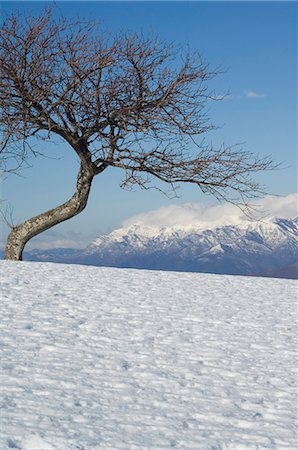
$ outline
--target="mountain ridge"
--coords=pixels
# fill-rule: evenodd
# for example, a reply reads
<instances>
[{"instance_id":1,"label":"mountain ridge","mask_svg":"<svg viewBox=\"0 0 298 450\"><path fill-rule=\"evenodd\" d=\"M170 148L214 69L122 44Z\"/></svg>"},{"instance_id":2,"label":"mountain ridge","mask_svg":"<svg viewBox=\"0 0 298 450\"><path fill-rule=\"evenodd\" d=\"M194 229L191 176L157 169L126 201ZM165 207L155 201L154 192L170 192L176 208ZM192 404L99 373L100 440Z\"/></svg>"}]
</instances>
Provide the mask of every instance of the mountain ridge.
<instances>
[{"instance_id":1,"label":"mountain ridge","mask_svg":"<svg viewBox=\"0 0 298 450\"><path fill-rule=\"evenodd\" d=\"M34 260L83 264L99 266L190 272L197 272L241 275L274 276L279 273L286 277L288 267L289 278L298 278L297 270L298 252L298 218L290 219L274 217L263 221L243 221L238 224L217 225L213 227L188 226L158 227L136 224L117 229L108 234L99 236L86 249L78 250L71 249L33 250L25 253L25 259Z\"/></svg>"}]
</instances>

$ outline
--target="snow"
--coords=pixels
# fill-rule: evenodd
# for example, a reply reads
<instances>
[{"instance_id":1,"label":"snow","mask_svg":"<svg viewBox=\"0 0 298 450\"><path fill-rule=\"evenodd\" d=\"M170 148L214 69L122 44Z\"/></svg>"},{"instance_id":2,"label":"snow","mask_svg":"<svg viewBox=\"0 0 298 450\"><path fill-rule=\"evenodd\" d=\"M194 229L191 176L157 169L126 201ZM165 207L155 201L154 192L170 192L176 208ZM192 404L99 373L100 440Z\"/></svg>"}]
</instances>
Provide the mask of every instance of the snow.
<instances>
[{"instance_id":1,"label":"snow","mask_svg":"<svg viewBox=\"0 0 298 450\"><path fill-rule=\"evenodd\" d=\"M124 450L145 449L226 450L296 449L296 366L297 282L293 280L119 269L37 263L0 261L1 326L1 415L0 450Z\"/></svg>"}]
</instances>

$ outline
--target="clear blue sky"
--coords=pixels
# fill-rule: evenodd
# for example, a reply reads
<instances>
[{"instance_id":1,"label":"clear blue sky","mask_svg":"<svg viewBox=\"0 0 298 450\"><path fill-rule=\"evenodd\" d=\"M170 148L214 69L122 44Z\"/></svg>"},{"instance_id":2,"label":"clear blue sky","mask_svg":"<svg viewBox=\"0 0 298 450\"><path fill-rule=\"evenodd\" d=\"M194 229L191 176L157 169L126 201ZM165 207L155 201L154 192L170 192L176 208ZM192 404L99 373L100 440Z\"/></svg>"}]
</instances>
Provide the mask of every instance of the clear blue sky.
<instances>
[{"instance_id":1,"label":"clear blue sky","mask_svg":"<svg viewBox=\"0 0 298 450\"><path fill-rule=\"evenodd\" d=\"M220 128L205 137L216 145L223 143L230 144L244 142L244 148L262 155L272 154L276 161L285 161L286 169L260 175L259 180L266 184L270 193L284 195L297 191L297 22L297 2L121 2L56 2L56 9L65 15L89 19L98 18L104 27L112 32L125 29L148 33L155 32L162 38L178 44L187 44L194 49L198 49L212 66L224 65L227 71L216 78L211 85L220 95L229 92L230 96L224 101L214 103L210 108L210 117ZM53 239L68 234L80 233L80 238L87 240L98 234L120 226L122 221L138 213L173 203L182 203L208 200L193 186L185 186L180 189L180 199L170 200L157 191L142 191L128 192L120 189L121 174L114 170L110 170L97 177L94 183L89 203L86 210L78 217L56 227L52 233ZM56 160L41 158L32 161L33 167L24 171L22 177L12 176L4 182L2 197L10 202L17 222L64 202L72 193L75 182L77 163L75 157L65 146L53 150L62 159ZM2 2L2 10L5 14L17 9L22 12L39 12L50 2ZM39 142L40 150L44 144Z\"/></svg>"}]
</instances>

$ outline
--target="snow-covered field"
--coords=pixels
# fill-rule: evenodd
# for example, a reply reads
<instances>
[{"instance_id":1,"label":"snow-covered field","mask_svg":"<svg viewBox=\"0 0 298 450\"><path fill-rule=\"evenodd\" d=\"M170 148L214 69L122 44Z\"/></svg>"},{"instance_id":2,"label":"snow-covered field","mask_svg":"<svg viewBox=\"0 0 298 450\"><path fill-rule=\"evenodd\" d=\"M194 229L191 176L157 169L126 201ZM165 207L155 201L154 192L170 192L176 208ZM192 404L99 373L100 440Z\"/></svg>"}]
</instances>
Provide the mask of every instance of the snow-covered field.
<instances>
[{"instance_id":1,"label":"snow-covered field","mask_svg":"<svg viewBox=\"0 0 298 450\"><path fill-rule=\"evenodd\" d=\"M297 281L288 280L114 269L41 263L17 263L0 261L1 327L1 419L0 450L114 450L127 449L154 450L175 448L189 450L296 449L296 367Z\"/></svg>"}]
</instances>

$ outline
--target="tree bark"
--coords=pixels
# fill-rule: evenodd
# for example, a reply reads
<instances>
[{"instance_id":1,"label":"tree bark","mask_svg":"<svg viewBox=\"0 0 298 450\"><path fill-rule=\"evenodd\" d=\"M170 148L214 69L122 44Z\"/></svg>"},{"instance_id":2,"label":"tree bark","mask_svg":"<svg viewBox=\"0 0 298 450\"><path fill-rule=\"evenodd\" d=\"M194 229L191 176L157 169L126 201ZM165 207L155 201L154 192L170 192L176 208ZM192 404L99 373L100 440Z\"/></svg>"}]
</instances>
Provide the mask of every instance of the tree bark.
<instances>
[{"instance_id":1,"label":"tree bark","mask_svg":"<svg viewBox=\"0 0 298 450\"><path fill-rule=\"evenodd\" d=\"M87 164L81 163L77 177L76 190L72 197L68 201L57 207L32 218L17 226L13 227L8 237L5 253L5 260L22 260L23 251L26 244L32 238L55 225L71 218L80 213L86 206L92 182L94 176L94 172Z\"/></svg>"}]
</instances>

